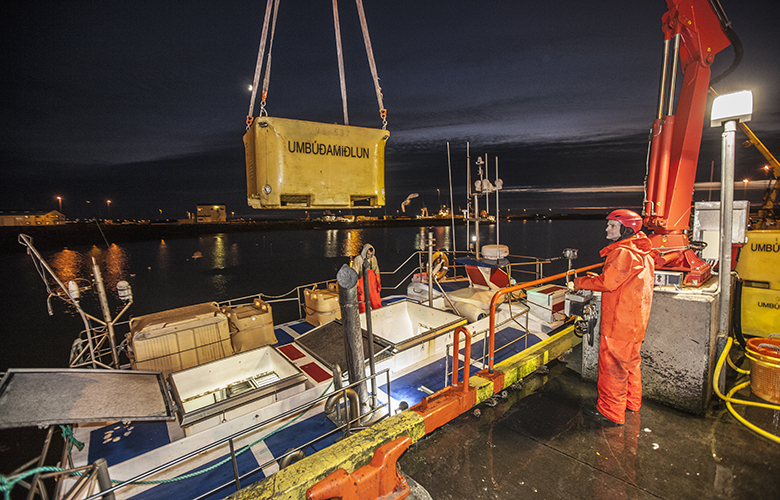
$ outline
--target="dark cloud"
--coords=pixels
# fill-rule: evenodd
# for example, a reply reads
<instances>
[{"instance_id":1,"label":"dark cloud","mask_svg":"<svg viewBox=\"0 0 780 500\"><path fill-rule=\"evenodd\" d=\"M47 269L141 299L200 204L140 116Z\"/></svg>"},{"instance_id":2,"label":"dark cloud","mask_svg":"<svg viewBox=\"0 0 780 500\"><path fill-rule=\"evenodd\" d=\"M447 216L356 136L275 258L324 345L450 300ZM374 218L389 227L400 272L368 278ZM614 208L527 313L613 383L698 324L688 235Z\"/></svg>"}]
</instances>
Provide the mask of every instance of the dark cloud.
<instances>
[{"instance_id":1,"label":"dark cloud","mask_svg":"<svg viewBox=\"0 0 780 500\"><path fill-rule=\"evenodd\" d=\"M0 64L4 78L0 95L0 192L3 208L49 208L57 194L94 212L94 199L114 198L115 215L150 217L162 210L180 218L198 202L225 202L246 214L242 136L266 2L170 2L16 2L4 7ZM662 39L660 28L666 2L515 2L403 1L365 3L391 134L387 155L386 182L389 212L414 188L425 198L447 186L446 142L451 142L455 178L462 177L467 140L476 154L498 155L507 186L601 185L605 178L621 186L642 184L647 132L655 112ZM330 1L284 0L279 13L267 110L271 115L325 122L342 121ZM751 127L772 151L780 151L780 96L777 89L779 36L773 22L774 2L724 2L723 6L745 46L745 59L736 72L717 86L718 92L753 89L756 109ZM354 3L340 2L351 124L381 126ZM719 132L705 127L698 180L708 181L711 161L719 161ZM762 159L751 151L740 152L737 176L755 176ZM731 48L716 57L714 76L731 64ZM521 195L506 195L507 203L525 204Z\"/></svg>"}]
</instances>

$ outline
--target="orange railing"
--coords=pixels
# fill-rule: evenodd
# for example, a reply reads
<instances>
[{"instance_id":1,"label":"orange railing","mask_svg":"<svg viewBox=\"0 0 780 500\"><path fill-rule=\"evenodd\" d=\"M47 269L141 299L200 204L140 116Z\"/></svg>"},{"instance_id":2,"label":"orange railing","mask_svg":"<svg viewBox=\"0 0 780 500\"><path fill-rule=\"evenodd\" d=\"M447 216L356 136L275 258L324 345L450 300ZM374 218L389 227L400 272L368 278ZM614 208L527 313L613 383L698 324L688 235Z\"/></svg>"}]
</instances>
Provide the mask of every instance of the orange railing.
<instances>
[{"instance_id":1,"label":"orange railing","mask_svg":"<svg viewBox=\"0 0 780 500\"><path fill-rule=\"evenodd\" d=\"M504 288L496 292L492 298L490 308L489 347L488 372L492 375L494 363L495 345L496 308L501 297L506 294L522 290L532 286L550 282L559 279L563 278L572 273L583 273L599 267L604 263L599 263L574 270L570 270L566 272L544 278L523 283ZM454 384L456 371L453 375L453 384ZM471 344L467 344L469 349Z\"/></svg>"},{"instance_id":2,"label":"orange railing","mask_svg":"<svg viewBox=\"0 0 780 500\"><path fill-rule=\"evenodd\" d=\"M467 329L460 325L454 332L453 347L453 363L452 386L456 387L459 385L458 380L459 358L459 333L463 332L465 338L464 367L463 381L461 388L465 392L469 386L469 375L471 356L471 334Z\"/></svg>"}]
</instances>

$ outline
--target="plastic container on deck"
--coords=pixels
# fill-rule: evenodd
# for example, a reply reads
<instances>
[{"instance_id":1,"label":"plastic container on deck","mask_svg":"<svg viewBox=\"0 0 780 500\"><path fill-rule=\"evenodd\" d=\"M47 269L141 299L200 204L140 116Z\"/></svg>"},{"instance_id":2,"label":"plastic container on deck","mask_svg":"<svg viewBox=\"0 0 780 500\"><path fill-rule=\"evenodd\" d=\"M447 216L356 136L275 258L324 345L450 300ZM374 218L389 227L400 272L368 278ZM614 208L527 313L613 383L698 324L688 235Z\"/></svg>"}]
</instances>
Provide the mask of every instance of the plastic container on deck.
<instances>
[{"instance_id":1,"label":"plastic container on deck","mask_svg":"<svg viewBox=\"0 0 780 500\"><path fill-rule=\"evenodd\" d=\"M314 326L319 326L334 320L335 319L341 319L341 311L338 296L338 292L332 286L327 289L310 289L304 290L304 295L306 307L306 321Z\"/></svg>"},{"instance_id":2,"label":"plastic container on deck","mask_svg":"<svg viewBox=\"0 0 780 500\"><path fill-rule=\"evenodd\" d=\"M131 365L133 369L142 370L161 371L166 376L171 373L229 356L233 354L227 318L221 312L216 303L204 303L134 318L131 322Z\"/></svg>"},{"instance_id":3,"label":"plastic container on deck","mask_svg":"<svg viewBox=\"0 0 780 500\"><path fill-rule=\"evenodd\" d=\"M238 353L265 346L275 344L277 340L274 333L274 326L271 306L260 299L256 299L252 305L240 306L228 310L227 314L232 326L238 331L231 332L231 340L234 351Z\"/></svg>"},{"instance_id":4,"label":"plastic container on deck","mask_svg":"<svg viewBox=\"0 0 780 500\"><path fill-rule=\"evenodd\" d=\"M780 405L780 339L751 338L747 342L747 355L751 362L751 389L755 395L765 400Z\"/></svg>"}]
</instances>

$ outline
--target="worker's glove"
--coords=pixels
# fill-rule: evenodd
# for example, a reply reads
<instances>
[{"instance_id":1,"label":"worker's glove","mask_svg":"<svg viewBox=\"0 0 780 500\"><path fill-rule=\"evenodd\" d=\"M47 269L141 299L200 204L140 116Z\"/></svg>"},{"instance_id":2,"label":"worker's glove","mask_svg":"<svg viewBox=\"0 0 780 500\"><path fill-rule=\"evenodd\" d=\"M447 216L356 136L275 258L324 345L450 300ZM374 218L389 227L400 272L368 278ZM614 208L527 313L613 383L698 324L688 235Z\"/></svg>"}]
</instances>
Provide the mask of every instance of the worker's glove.
<instances>
[{"instance_id":1,"label":"worker's glove","mask_svg":"<svg viewBox=\"0 0 780 500\"><path fill-rule=\"evenodd\" d=\"M568 281L567 284L568 291L573 292L575 291L575 285L573 281Z\"/></svg>"}]
</instances>

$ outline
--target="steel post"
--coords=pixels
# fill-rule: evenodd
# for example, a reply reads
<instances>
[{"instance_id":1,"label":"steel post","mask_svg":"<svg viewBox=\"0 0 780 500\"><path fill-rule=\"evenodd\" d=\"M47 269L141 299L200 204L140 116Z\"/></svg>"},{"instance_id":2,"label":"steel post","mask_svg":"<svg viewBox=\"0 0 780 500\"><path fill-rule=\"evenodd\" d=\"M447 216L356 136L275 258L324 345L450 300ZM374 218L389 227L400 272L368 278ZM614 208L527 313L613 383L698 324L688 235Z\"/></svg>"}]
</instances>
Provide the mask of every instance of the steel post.
<instances>
[{"instance_id":1,"label":"steel post","mask_svg":"<svg viewBox=\"0 0 780 500\"><path fill-rule=\"evenodd\" d=\"M368 340L368 346L369 364L372 390L371 393L371 408L377 408L377 386L375 374L374 345L372 319L372 310L370 294L370 284L368 272L370 267L370 258L363 260L362 272L363 276L364 301L365 309L366 325Z\"/></svg>"},{"instance_id":2,"label":"steel post","mask_svg":"<svg viewBox=\"0 0 780 500\"><path fill-rule=\"evenodd\" d=\"M342 316L342 323L344 328L345 348L347 368L350 384L357 382L365 377L365 363L362 333L359 317L357 290L358 275L356 271L346 264L337 272L337 280L339 287L339 299ZM361 414L368 410L368 397L367 388L365 382L355 386L361 405Z\"/></svg>"}]
</instances>

